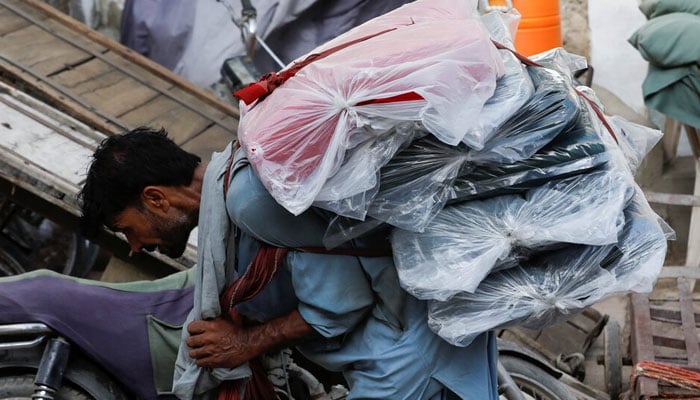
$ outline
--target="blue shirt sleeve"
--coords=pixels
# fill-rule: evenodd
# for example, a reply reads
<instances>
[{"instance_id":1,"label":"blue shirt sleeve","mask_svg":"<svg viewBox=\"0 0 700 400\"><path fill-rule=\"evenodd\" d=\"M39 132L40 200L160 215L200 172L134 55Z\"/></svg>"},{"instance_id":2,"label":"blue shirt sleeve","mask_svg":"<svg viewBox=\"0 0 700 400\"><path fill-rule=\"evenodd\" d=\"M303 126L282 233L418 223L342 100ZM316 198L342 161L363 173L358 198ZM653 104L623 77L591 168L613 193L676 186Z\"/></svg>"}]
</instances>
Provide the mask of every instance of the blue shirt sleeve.
<instances>
[{"instance_id":1,"label":"blue shirt sleeve","mask_svg":"<svg viewBox=\"0 0 700 400\"><path fill-rule=\"evenodd\" d=\"M298 301L297 308L304 320L325 337L337 337L349 331L361 321L371 310L375 302L375 297L370 282L363 269L359 258L354 256L319 254L291 251L287 257L287 268L291 276L291 284L295 298L288 301ZM246 234L274 246L283 247L323 247L323 236L327 227L327 221L319 215L310 210L296 217L276 203L253 172L252 168L248 166L239 171L231 182L226 203L228 213L233 223ZM258 295L275 296L282 296L281 291L274 293L265 291ZM250 260L241 260L240 265L247 265ZM284 299L278 299L277 303L284 302Z\"/></svg>"}]
</instances>

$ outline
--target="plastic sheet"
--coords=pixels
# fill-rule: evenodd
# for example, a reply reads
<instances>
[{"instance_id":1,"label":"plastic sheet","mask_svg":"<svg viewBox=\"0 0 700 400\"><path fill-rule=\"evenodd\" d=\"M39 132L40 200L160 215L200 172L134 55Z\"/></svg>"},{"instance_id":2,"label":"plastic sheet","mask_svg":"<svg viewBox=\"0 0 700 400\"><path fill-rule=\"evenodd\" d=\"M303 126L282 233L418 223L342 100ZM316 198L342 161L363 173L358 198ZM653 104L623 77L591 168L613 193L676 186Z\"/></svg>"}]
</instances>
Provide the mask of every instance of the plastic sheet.
<instances>
[{"instance_id":1,"label":"plastic sheet","mask_svg":"<svg viewBox=\"0 0 700 400\"><path fill-rule=\"evenodd\" d=\"M477 168L467 171L456 178L449 201L454 202L487 197L511 193L519 193L538 186L549 180L556 179L587 172L604 165L609 161L610 157L605 144L597 132L594 122L589 114L580 112L576 123L573 127L557 136L554 140L527 159L510 164L494 164L482 165Z\"/></svg>"},{"instance_id":2,"label":"plastic sheet","mask_svg":"<svg viewBox=\"0 0 700 400\"><path fill-rule=\"evenodd\" d=\"M480 333L488 330L517 325L538 329L556 322L614 294L631 291L649 291L662 268L666 250L666 238L653 213L645 210L643 195L637 191L633 204L625 211L626 223L617 243L603 246L572 245L564 249L543 253L516 267L489 275L479 286L475 293L461 293L444 302L432 300L429 305L429 324L432 330L449 342L461 346L466 346Z\"/></svg>"},{"instance_id":3,"label":"plastic sheet","mask_svg":"<svg viewBox=\"0 0 700 400\"><path fill-rule=\"evenodd\" d=\"M507 50L499 50L505 66L505 75L498 79L496 89L493 96L489 98L479 116L478 126L470 129L465 136L465 143L478 150L482 149L485 143L489 141L497 132L497 128L510 117L514 114L528 101L535 91L534 86L525 66L517 59L513 53ZM482 138L480 142L475 142L473 138Z\"/></svg>"},{"instance_id":4,"label":"plastic sheet","mask_svg":"<svg viewBox=\"0 0 700 400\"><path fill-rule=\"evenodd\" d=\"M313 205L333 212L339 215L361 220L365 219L368 207L378 191L379 185L379 171L397 152L417 135L426 136L428 133L420 129L412 123L404 123L396 126L390 131L372 140L366 142L349 151L344 162L337 173L327 180L322 189L317 196Z\"/></svg>"},{"instance_id":5,"label":"plastic sheet","mask_svg":"<svg viewBox=\"0 0 700 400\"><path fill-rule=\"evenodd\" d=\"M463 140L466 132L476 122L485 102L493 95L497 80L504 72L503 64L484 27L467 5L444 0L437 0L414 2L360 26L322 46L313 53L356 39L375 35L308 64L263 100L249 108L242 104L239 138L249 160L262 182L277 202L294 214L299 214L310 206L327 180L337 172L345 157L346 150L356 143L351 137L359 128L386 131L385 121L419 121L434 135L444 142L455 144ZM401 96L418 97L423 100L401 100Z\"/></svg>"},{"instance_id":6,"label":"plastic sheet","mask_svg":"<svg viewBox=\"0 0 700 400\"><path fill-rule=\"evenodd\" d=\"M597 245L615 243L624 223L622 212L633 191L621 173L607 170L549 182L538 188L528 191L525 196L500 196L481 201L472 201L447 207L441 211L422 233L395 229L391 238L395 261L401 284L408 292L421 299L445 300L460 292L474 292L481 281L499 264L517 265L522 258L533 252L562 243Z\"/></svg>"},{"instance_id":7,"label":"plastic sheet","mask_svg":"<svg viewBox=\"0 0 700 400\"><path fill-rule=\"evenodd\" d=\"M499 165L527 159L562 132L570 128L577 120L579 104L570 87L556 72L542 68L530 68L530 73L537 89L526 105L499 127L496 136L480 151L474 150L463 144L455 146L445 144L434 137L416 134L419 138L393 157L380 171L380 185L378 193L373 197L366 214L400 228L420 232L443 207L454 191L453 184L457 177L485 165ZM371 196L365 195L362 199L367 201Z\"/></svg>"},{"instance_id":8,"label":"plastic sheet","mask_svg":"<svg viewBox=\"0 0 700 400\"><path fill-rule=\"evenodd\" d=\"M553 70L537 67L528 67L527 70L535 87L535 92L524 105L497 128L494 136L478 151L474 151L470 156L470 160L477 164L494 163L511 163L531 157L535 152L551 141L560 133L568 129L575 124L580 111L579 100L572 87L560 74Z\"/></svg>"}]
</instances>

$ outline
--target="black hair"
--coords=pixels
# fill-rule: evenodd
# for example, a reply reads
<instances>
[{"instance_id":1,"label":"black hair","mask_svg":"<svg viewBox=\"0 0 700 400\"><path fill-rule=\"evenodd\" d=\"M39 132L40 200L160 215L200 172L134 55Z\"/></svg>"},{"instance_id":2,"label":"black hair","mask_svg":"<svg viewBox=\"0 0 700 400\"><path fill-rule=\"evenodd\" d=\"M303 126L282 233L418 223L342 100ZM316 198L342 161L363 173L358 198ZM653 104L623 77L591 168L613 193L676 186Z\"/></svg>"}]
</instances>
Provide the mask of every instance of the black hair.
<instances>
[{"instance_id":1,"label":"black hair","mask_svg":"<svg viewBox=\"0 0 700 400\"><path fill-rule=\"evenodd\" d=\"M164 186L186 186L191 184L195 169L202 159L182 149L170 139L164 129L157 130L145 127L140 127L123 134L108 137L101 142L93 155L84 185L79 195L79 199L82 210L82 232L88 237L95 237L104 224L111 227L117 215L130 206L141 207L140 194L144 188L151 185Z\"/></svg>"}]
</instances>

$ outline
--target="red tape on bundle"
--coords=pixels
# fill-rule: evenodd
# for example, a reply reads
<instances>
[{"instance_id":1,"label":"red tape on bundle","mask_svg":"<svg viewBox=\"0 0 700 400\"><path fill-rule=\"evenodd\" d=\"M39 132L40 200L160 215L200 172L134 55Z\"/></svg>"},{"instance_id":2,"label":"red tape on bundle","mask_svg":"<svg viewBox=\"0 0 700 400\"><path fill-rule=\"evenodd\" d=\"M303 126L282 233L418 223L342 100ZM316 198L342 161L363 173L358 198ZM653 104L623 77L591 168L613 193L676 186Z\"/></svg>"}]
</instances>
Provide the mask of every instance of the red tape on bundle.
<instances>
[{"instance_id":1,"label":"red tape on bundle","mask_svg":"<svg viewBox=\"0 0 700 400\"><path fill-rule=\"evenodd\" d=\"M362 37L336 46L319 53L315 53L310 55L303 60L293 64L290 68L277 73L273 72L263 75L258 82L252 83L246 87L235 92L234 95L244 101L247 106L257 100L262 100L289 79L294 76L303 68L313 62L324 58L345 48L383 34L389 32L396 30L398 28L392 28L383 31ZM363 102L357 105L405 101L420 100L424 99L420 95L414 92L403 94L382 99L376 99Z\"/></svg>"},{"instance_id":2,"label":"red tape on bundle","mask_svg":"<svg viewBox=\"0 0 700 400\"><path fill-rule=\"evenodd\" d=\"M605 127L616 143L619 143L614 131L607 121L606 117L598 105L577 89L574 89L576 93L586 101L591 107L599 119ZM516 56L516 58L524 64L530 66L539 67L543 67L542 65L515 51L497 42L492 40L492 42L496 48L509 51Z\"/></svg>"}]
</instances>

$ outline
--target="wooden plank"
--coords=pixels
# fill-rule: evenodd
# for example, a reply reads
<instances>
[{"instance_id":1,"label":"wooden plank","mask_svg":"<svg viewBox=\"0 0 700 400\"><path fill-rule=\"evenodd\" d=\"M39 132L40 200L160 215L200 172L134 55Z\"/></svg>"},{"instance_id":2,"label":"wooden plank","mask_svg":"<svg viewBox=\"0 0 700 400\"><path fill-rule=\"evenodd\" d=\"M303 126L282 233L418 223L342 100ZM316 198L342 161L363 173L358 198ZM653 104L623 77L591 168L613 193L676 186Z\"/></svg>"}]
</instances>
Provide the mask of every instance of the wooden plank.
<instances>
[{"instance_id":1,"label":"wooden plank","mask_svg":"<svg viewBox=\"0 0 700 400\"><path fill-rule=\"evenodd\" d=\"M66 90L64 90L59 86L39 79L25 70L11 64L3 57L0 51L0 78L10 82L14 82L17 87L31 95L41 99L44 102L77 119L91 127L104 133L113 134L125 131L120 125L97 113L88 105L82 102L79 98L75 98L66 94Z\"/></svg>"},{"instance_id":2,"label":"wooden plank","mask_svg":"<svg viewBox=\"0 0 700 400\"><path fill-rule=\"evenodd\" d=\"M700 245L697 244L700 243L700 207L693 207L691 213L690 224L688 238L688 245L685 265L692 267L700 267ZM694 190L693 194L696 196L700 196L700 162L697 158L695 161L695 173Z\"/></svg>"},{"instance_id":3,"label":"wooden plank","mask_svg":"<svg viewBox=\"0 0 700 400\"><path fill-rule=\"evenodd\" d=\"M102 55L103 61L114 66L112 68L120 70L126 75L135 76L143 85L152 87L160 91L166 91L172 88L174 84L158 75L155 75L141 65L123 57L121 54L111 49ZM197 101L196 103L201 103L201 101Z\"/></svg>"},{"instance_id":4,"label":"wooden plank","mask_svg":"<svg viewBox=\"0 0 700 400\"><path fill-rule=\"evenodd\" d=\"M136 109L130 111L118 117L130 126L148 126L157 129L163 127L169 132L169 137L178 143L183 143L193 138L201 133L205 130L212 124L210 120L203 117L198 114L163 96L159 96Z\"/></svg>"},{"instance_id":5,"label":"wooden plank","mask_svg":"<svg viewBox=\"0 0 700 400\"><path fill-rule=\"evenodd\" d=\"M668 163L674 161L677 155L677 151L680 135L680 123L674 119L667 116L665 122L664 130L664 134L662 139L662 143L664 152L664 161Z\"/></svg>"},{"instance_id":6,"label":"wooden plank","mask_svg":"<svg viewBox=\"0 0 700 400\"><path fill-rule=\"evenodd\" d=\"M57 20L75 31L117 53L125 59L138 64L145 68L153 74L158 76L171 83L184 88L195 95L201 101L217 108L226 114L238 117L239 114L237 108L222 101L210 92L198 87L164 67L120 44L89 28L83 24L56 10L39 0L22 0L23 3L37 10L41 10L51 18ZM12 2L16 2L19 0L8 0Z\"/></svg>"},{"instance_id":7,"label":"wooden plank","mask_svg":"<svg viewBox=\"0 0 700 400\"><path fill-rule=\"evenodd\" d=\"M25 19L19 16L8 8L0 4L0 37L1 37L7 34L26 27L30 25L31 23Z\"/></svg>"},{"instance_id":8,"label":"wooden plank","mask_svg":"<svg viewBox=\"0 0 700 400\"><path fill-rule=\"evenodd\" d=\"M700 157L700 138L698 137L698 133L696 129L688 125L684 124L683 127L686 132L687 137L693 154L696 159Z\"/></svg>"},{"instance_id":9,"label":"wooden plank","mask_svg":"<svg viewBox=\"0 0 700 400\"><path fill-rule=\"evenodd\" d=\"M226 146L236 138L230 133L217 126L212 126L201 134L190 140L186 143L182 144L183 149L196 154L206 161L210 160L212 153L223 151Z\"/></svg>"},{"instance_id":10,"label":"wooden plank","mask_svg":"<svg viewBox=\"0 0 700 400\"><path fill-rule=\"evenodd\" d=\"M684 278L678 278L678 284L681 316L682 322L682 326L688 360L688 366L697 368L700 367L700 345L698 341L698 336L696 328L695 314L693 307L693 300L691 294L691 280Z\"/></svg>"},{"instance_id":11,"label":"wooden plank","mask_svg":"<svg viewBox=\"0 0 700 400\"><path fill-rule=\"evenodd\" d=\"M170 83L170 82L150 73L141 66L123 58L114 52L110 52L104 55L104 60L116 66L126 74L133 77L145 85L156 89L161 92L164 96L181 105L182 109L188 109L201 116L220 125L225 129L230 125L232 130L238 125L237 116L223 111L216 107L210 105L187 89Z\"/></svg>"},{"instance_id":12,"label":"wooden plank","mask_svg":"<svg viewBox=\"0 0 700 400\"><path fill-rule=\"evenodd\" d=\"M114 116L121 115L146 103L159 95L159 93L151 88L147 87L117 71L111 71L100 78L92 80L89 85L80 85L81 97L84 101L92 105L96 109ZM86 87L92 88L86 91Z\"/></svg>"},{"instance_id":13,"label":"wooden plank","mask_svg":"<svg viewBox=\"0 0 700 400\"><path fill-rule=\"evenodd\" d=\"M92 85L96 86L100 84L98 79L103 79L105 74L112 71L112 67L101 60L97 59L92 59L92 60L64 71L53 76L52 80L66 88L73 89L76 93L80 93L79 85L89 86L91 81L95 83Z\"/></svg>"},{"instance_id":14,"label":"wooden plank","mask_svg":"<svg viewBox=\"0 0 700 400\"><path fill-rule=\"evenodd\" d=\"M232 125L225 124L225 128L234 131L237 129L238 123L238 116L227 113L220 110L215 107L205 104L198 100L198 98L190 92L180 87L174 86L168 91L172 96L187 104L198 104L201 111L214 121L225 121L223 120L235 121L236 122Z\"/></svg>"},{"instance_id":15,"label":"wooden plank","mask_svg":"<svg viewBox=\"0 0 700 400\"><path fill-rule=\"evenodd\" d=\"M32 25L11 33L0 38L0 46L4 56L10 57L18 63L33 69L37 74L48 75L59 70L63 69L67 66L80 63L91 58L90 54L51 35L36 25Z\"/></svg>"},{"instance_id":16,"label":"wooden plank","mask_svg":"<svg viewBox=\"0 0 700 400\"><path fill-rule=\"evenodd\" d=\"M659 278L673 278L686 277L692 279L700 279L700 268L695 267L675 266L664 266L660 274Z\"/></svg>"},{"instance_id":17,"label":"wooden plank","mask_svg":"<svg viewBox=\"0 0 700 400\"><path fill-rule=\"evenodd\" d=\"M632 311L631 338L631 346L633 362L637 363L641 361L655 361L652 333L652 328L648 297L644 294L634 292L631 296ZM646 377L640 377L637 382L636 392L643 396L658 396L658 384L656 380Z\"/></svg>"},{"instance_id":18,"label":"wooden plank","mask_svg":"<svg viewBox=\"0 0 700 400\"><path fill-rule=\"evenodd\" d=\"M671 205L678 205L685 206L700 207L700 196L678 194L662 193L657 192L645 191L644 194L647 200L651 203Z\"/></svg>"}]
</instances>

